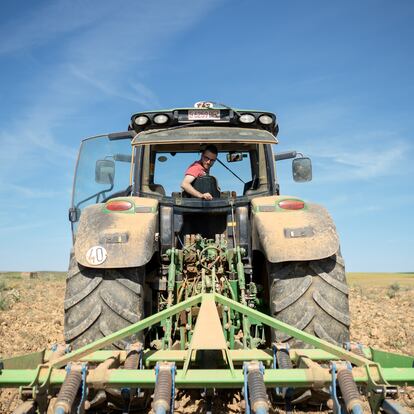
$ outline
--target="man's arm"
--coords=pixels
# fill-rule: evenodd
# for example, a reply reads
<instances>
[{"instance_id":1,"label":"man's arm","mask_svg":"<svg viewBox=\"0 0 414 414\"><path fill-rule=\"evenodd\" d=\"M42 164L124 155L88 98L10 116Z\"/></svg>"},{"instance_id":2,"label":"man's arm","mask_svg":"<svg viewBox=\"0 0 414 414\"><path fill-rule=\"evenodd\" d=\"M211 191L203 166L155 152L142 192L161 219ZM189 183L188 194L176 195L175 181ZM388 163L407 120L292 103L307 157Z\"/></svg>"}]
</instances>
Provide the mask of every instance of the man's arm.
<instances>
[{"instance_id":1,"label":"man's arm","mask_svg":"<svg viewBox=\"0 0 414 414\"><path fill-rule=\"evenodd\" d=\"M211 194L209 193L202 193L195 189L192 185L192 184L195 179L195 177L191 175L185 175L185 176L181 184L181 188L189 194L197 198L199 198L207 200L212 200L213 198Z\"/></svg>"}]
</instances>

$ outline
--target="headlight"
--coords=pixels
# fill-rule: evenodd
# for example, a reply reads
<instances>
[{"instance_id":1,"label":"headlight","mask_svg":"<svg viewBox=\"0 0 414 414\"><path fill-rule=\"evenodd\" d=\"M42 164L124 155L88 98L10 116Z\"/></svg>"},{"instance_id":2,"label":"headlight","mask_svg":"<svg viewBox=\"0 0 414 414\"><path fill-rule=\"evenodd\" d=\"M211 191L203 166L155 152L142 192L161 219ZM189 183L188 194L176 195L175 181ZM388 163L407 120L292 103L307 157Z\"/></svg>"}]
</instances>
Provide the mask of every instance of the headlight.
<instances>
[{"instance_id":1,"label":"headlight","mask_svg":"<svg viewBox=\"0 0 414 414\"><path fill-rule=\"evenodd\" d=\"M162 114L159 114L154 117L154 119L153 117L154 123L159 124L163 124L167 122L168 122L169 119L167 115Z\"/></svg>"},{"instance_id":2,"label":"headlight","mask_svg":"<svg viewBox=\"0 0 414 414\"><path fill-rule=\"evenodd\" d=\"M255 121L255 117L251 114L244 114L240 116L239 121L243 123L248 123L246 124L253 123Z\"/></svg>"},{"instance_id":3,"label":"headlight","mask_svg":"<svg viewBox=\"0 0 414 414\"><path fill-rule=\"evenodd\" d=\"M142 126L149 122L149 118L145 116L139 116L135 118L134 123L139 126Z\"/></svg>"},{"instance_id":4,"label":"headlight","mask_svg":"<svg viewBox=\"0 0 414 414\"><path fill-rule=\"evenodd\" d=\"M261 115L259 118L259 122L263 124L264 125L269 125L273 123L273 118L271 116L267 115Z\"/></svg>"}]
</instances>

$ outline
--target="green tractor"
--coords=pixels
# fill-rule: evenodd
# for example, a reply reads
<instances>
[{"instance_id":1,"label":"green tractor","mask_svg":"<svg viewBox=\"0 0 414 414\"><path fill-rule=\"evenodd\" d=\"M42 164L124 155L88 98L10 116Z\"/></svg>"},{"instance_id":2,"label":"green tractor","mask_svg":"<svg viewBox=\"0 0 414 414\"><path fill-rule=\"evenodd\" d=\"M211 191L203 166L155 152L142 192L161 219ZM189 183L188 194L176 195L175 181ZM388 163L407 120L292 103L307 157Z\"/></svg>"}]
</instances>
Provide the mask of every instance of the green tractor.
<instances>
[{"instance_id":1,"label":"green tractor","mask_svg":"<svg viewBox=\"0 0 414 414\"><path fill-rule=\"evenodd\" d=\"M414 357L393 354L349 342L349 307L344 265L334 224L325 208L293 196L281 195L274 165L291 158L294 181L305 182L312 178L311 160L295 152L274 153L278 128L275 115L264 111L242 110L200 101L195 107L137 113L132 116L128 131L89 138L82 142L76 168L72 204L69 213L73 234L73 246L66 283L64 336L66 344L28 355L0 360L0 387L18 387L22 402L15 414L129 413L148 408L152 394L152 409L155 414L174 413L176 389L201 396L207 412L227 411L226 401L233 396L243 399L239 412L268 414L274 404L284 404L287 412L300 403L326 404L337 414L345 412L359 414L364 411L361 393L367 397L372 412L405 413L394 400L399 394L401 386L414 385Z\"/></svg>"},{"instance_id":2,"label":"green tractor","mask_svg":"<svg viewBox=\"0 0 414 414\"><path fill-rule=\"evenodd\" d=\"M274 162L293 157L293 178L297 181L309 181L311 177L311 163L309 158L298 157L295 151L279 154L273 152L278 130L275 114L267 112L208 107L179 109L139 113L132 116L129 131L91 138L83 141L77 165L70 218L74 236L74 247L68 275L65 305L65 341L76 348L112 333L196 294L213 290L335 344L349 342L349 325L348 292L338 238L332 219L323 207L294 197L280 194ZM180 190L180 186L187 166L199 159L202 152L211 143L218 149L217 161L209 173L194 180L193 187L212 194L213 200L200 199ZM253 325L244 335L244 345L238 336L240 322L233 319L226 335L231 348L246 346L246 341L256 345L268 345L273 341L298 346L298 341L278 331L264 332L260 325ZM189 315L183 324L187 329L168 329L163 337L156 330L145 335L146 346L187 349L191 337L193 322ZM124 349L130 343L143 338L132 337L114 346ZM169 272L171 262L175 265L174 273Z\"/></svg>"}]
</instances>

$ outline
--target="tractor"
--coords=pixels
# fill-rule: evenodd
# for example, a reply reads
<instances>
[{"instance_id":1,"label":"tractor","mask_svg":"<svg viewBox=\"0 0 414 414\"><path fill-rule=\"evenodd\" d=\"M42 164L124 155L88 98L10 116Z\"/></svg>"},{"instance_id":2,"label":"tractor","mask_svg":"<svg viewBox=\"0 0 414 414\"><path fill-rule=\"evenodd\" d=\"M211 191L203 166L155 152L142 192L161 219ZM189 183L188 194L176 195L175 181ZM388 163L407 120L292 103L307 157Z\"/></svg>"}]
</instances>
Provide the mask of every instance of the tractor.
<instances>
[{"instance_id":1,"label":"tractor","mask_svg":"<svg viewBox=\"0 0 414 414\"><path fill-rule=\"evenodd\" d=\"M343 260L340 253L339 240L332 220L325 208L292 196L281 195L275 172L275 162L292 157L293 179L299 182L309 181L312 175L310 158L298 157L296 152L274 153L273 148L277 143L278 126L275 115L269 112L208 108L204 107L139 113L132 116L128 132L96 137L83 141L76 169L72 206L69 214L74 236L74 249L70 261L65 302L65 338L68 344L76 348L114 332L191 296L211 289L273 316L280 320L335 344L349 342L349 324L348 294ZM195 180L194 187L213 194L213 200L198 199L179 190L186 166L200 158L200 154L209 143L218 147L217 163L208 174ZM276 330L266 336L259 324L244 334L244 341L262 345L273 341L297 345L298 341ZM190 330L168 330L158 347L186 347L191 334ZM233 347L242 347L240 339L235 339L237 325L232 320L232 332L227 336ZM115 345L122 349L139 338L129 338L124 343ZM149 343L158 339L155 331L145 338ZM175 265L174 275L169 272L171 262ZM203 279L210 280L208 287L202 287ZM256 328L259 336L252 335Z\"/></svg>"},{"instance_id":2,"label":"tractor","mask_svg":"<svg viewBox=\"0 0 414 414\"><path fill-rule=\"evenodd\" d=\"M198 102L194 107L140 112L133 115L127 131L88 138L82 141L75 172L72 202L69 212L73 238L64 304L65 317L64 330L65 343L34 358L4 360L0 378L0 386L20 386L20 396L26 400L19 413L27 413L31 408L47 414L130 412L146 409L152 396L152 409L156 414L173 413L176 390L198 390L206 402L208 412L223 392L239 392L244 401L244 412L267 414L274 404L284 404L288 412L297 404L327 404L336 412L362 413L361 393L367 395L372 412L398 410L393 398L398 394L397 384L414 384L413 357L392 354L350 343L348 289L338 236L332 219L323 206L281 193L276 174L276 164L292 158L292 174L296 183L312 180L311 160L296 151L275 152L279 127L275 115L269 111L243 110L209 102ZM202 159L204 151L213 146L216 150L214 165L192 181L193 195L183 189L181 185L188 166ZM194 196L209 193L211 200Z\"/></svg>"}]
</instances>

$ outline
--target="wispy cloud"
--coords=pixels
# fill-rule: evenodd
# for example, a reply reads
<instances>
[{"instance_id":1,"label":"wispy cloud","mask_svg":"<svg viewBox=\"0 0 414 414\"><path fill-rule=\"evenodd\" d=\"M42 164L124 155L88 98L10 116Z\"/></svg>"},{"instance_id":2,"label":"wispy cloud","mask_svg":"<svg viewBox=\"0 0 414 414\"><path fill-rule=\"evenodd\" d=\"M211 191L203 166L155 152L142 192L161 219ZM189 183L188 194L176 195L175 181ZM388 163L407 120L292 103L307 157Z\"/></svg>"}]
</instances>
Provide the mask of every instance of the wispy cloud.
<instances>
[{"instance_id":1,"label":"wispy cloud","mask_svg":"<svg viewBox=\"0 0 414 414\"><path fill-rule=\"evenodd\" d=\"M26 199L32 200L35 199L46 199L58 197L68 197L71 192L71 188L61 191L55 190L46 190L40 186L36 188L13 184L5 183L0 183L0 193L7 194L13 194L14 196L18 195Z\"/></svg>"},{"instance_id":2,"label":"wispy cloud","mask_svg":"<svg viewBox=\"0 0 414 414\"><path fill-rule=\"evenodd\" d=\"M132 81L127 90L122 90L111 83L103 81L89 75L73 65L68 66L73 74L81 80L86 82L101 92L109 96L113 96L134 102L146 107L156 107L159 103L158 99L153 91L149 89L146 85L138 81Z\"/></svg>"},{"instance_id":3,"label":"wispy cloud","mask_svg":"<svg viewBox=\"0 0 414 414\"><path fill-rule=\"evenodd\" d=\"M70 2L63 0L57 0L32 9L29 6L24 9L26 11L2 26L0 30L0 36L3 40L0 44L0 55L26 51L57 39L65 35L72 34L85 29L105 18L109 18L114 5L109 2L103 2L93 5L94 2L90 2L90 7L85 7L85 3L80 0L73 0Z\"/></svg>"},{"instance_id":4,"label":"wispy cloud","mask_svg":"<svg viewBox=\"0 0 414 414\"><path fill-rule=\"evenodd\" d=\"M361 216L372 217L373 215L378 217L378 212L394 212L404 210L407 205L412 205L414 202L414 194L397 194L389 193L387 197L373 198L371 194L367 195L362 192L355 192L343 199L337 199L333 198L332 202L329 202L329 207L333 207L339 211L342 217L357 217ZM414 225L410 222L405 224L405 230L410 226L414 229Z\"/></svg>"},{"instance_id":5,"label":"wispy cloud","mask_svg":"<svg viewBox=\"0 0 414 414\"><path fill-rule=\"evenodd\" d=\"M377 116L375 120L377 128L373 129L372 121L367 120L364 113L368 112L372 116L371 108L364 108L362 103L353 96L347 95L343 97L325 99L319 98L315 102L298 105L289 112L281 134L291 145L299 144L298 150L311 157L313 161L315 182L322 184L326 183L367 182L381 178L401 176L409 176L414 174L414 167L410 160L414 155L413 139L401 125L398 116L383 118Z\"/></svg>"},{"instance_id":6,"label":"wispy cloud","mask_svg":"<svg viewBox=\"0 0 414 414\"><path fill-rule=\"evenodd\" d=\"M47 229L56 224L55 222L51 220L46 220L48 221L32 221L23 223L7 225L4 226L0 225L0 229L2 233L3 234L9 232L13 232L26 231L26 235L30 230L41 228Z\"/></svg>"},{"instance_id":7,"label":"wispy cloud","mask_svg":"<svg viewBox=\"0 0 414 414\"><path fill-rule=\"evenodd\" d=\"M328 148L325 146L314 152L319 159L318 164L325 173L322 179L325 181L346 180L350 181L357 180L371 180L379 177L397 175L406 172L404 167L405 161L408 157L410 146L405 140L394 141L392 146L386 144L379 146L372 142L363 146L354 143L352 152L348 146L340 142L336 141L334 146Z\"/></svg>"},{"instance_id":8,"label":"wispy cloud","mask_svg":"<svg viewBox=\"0 0 414 414\"><path fill-rule=\"evenodd\" d=\"M192 1L157 1L138 4L132 1L122 2L84 2L77 0L70 2L59 0L46 6L36 7L5 25L0 30L2 41L0 47L0 59L6 59L9 54L23 57L29 53L39 60L41 72L36 73L30 72L30 85L28 82L26 104L5 124L0 124L0 142L7 145L8 153L0 153L0 176L9 176L18 185L17 162L26 170L31 165L38 167L40 158L43 164L62 165L75 159L78 143L63 142L62 137L75 119L80 119L89 112L89 108L115 98L119 101L129 101L145 107L160 105L157 95L145 82L143 74L149 71L148 65L159 57L173 37L189 28L214 6L216 2ZM54 58L45 63L39 59L41 47L47 47ZM24 139L16 139L16 131L19 131L19 137Z\"/></svg>"}]
</instances>

